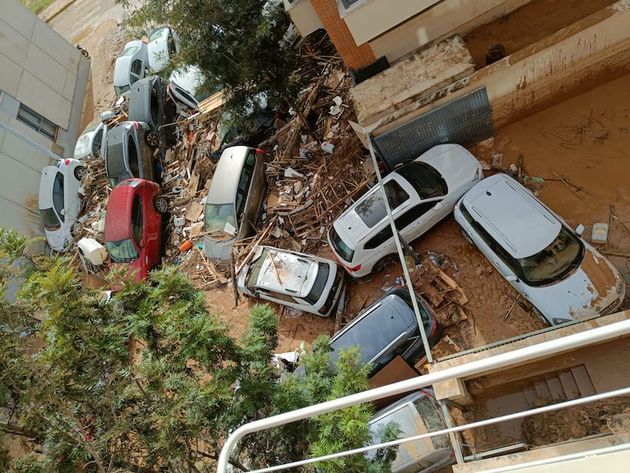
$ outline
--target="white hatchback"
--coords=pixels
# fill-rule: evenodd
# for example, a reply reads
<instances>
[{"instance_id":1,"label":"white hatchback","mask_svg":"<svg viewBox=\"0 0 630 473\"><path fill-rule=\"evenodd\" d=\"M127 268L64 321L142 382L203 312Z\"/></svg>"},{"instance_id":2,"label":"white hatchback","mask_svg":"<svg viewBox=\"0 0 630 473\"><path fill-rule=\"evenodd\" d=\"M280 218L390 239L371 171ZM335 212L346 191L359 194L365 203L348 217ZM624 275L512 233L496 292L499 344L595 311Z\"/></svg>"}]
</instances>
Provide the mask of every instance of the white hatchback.
<instances>
[{"instance_id":1,"label":"white hatchback","mask_svg":"<svg viewBox=\"0 0 630 473\"><path fill-rule=\"evenodd\" d=\"M398 168L382 180L391 208L397 230L406 242L411 242L426 232L451 213L457 200L483 177L482 169L477 159L462 146L454 144L443 144L430 149L412 162ZM394 238L386 212L381 189L377 184L335 220L328 234L329 244L344 267L353 277L362 277L369 274L385 260L396 252Z\"/></svg>"},{"instance_id":2,"label":"white hatchback","mask_svg":"<svg viewBox=\"0 0 630 473\"><path fill-rule=\"evenodd\" d=\"M473 188L458 202L454 212L455 218L465 233L506 280L529 301L550 324L555 325L574 320L613 313L624 300L626 289L623 278L608 260L582 239L557 215L540 202L532 193L506 174L496 174L482 181Z\"/></svg>"},{"instance_id":3,"label":"white hatchback","mask_svg":"<svg viewBox=\"0 0 630 473\"><path fill-rule=\"evenodd\" d=\"M275 248L267 246L257 246L251 261L240 270L237 276L237 286L240 291L249 296L256 297L299 310L325 317L332 313L340 302L344 288L344 274L333 261L315 256Z\"/></svg>"},{"instance_id":4,"label":"white hatchback","mask_svg":"<svg viewBox=\"0 0 630 473\"><path fill-rule=\"evenodd\" d=\"M145 77L148 67L148 47L146 43L140 40L133 40L126 44L121 54L115 61L113 83L116 96L120 96L129 90L131 85L137 81Z\"/></svg>"},{"instance_id":5,"label":"white hatchback","mask_svg":"<svg viewBox=\"0 0 630 473\"><path fill-rule=\"evenodd\" d=\"M64 159L59 161L54 165L48 166L42 170L39 192L39 211L43 222L46 238L51 249L62 252L67 249L68 245L73 240L72 228L79 216L82 204L81 191L81 181L87 169L77 159Z\"/></svg>"}]
</instances>

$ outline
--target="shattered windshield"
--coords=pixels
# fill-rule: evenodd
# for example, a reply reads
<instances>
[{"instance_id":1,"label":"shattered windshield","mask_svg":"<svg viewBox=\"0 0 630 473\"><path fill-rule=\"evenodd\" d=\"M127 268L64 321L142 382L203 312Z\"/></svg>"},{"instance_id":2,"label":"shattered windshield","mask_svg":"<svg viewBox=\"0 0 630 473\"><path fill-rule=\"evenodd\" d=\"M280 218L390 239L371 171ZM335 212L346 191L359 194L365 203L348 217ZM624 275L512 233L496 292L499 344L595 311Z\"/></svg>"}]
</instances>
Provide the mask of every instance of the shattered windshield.
<instances>
[{"instance_id":1,"label":"shattered windshield","mask_svg":"<svg viewBox=\"0 0 630 473\"><path fill-rule=\"evenodd\" d=\"M540 252L528 257L515 260L520 266L524 280L530 284L539 285L550 283L562 278L575 267L580 264L583 256L583 246L579 239L563 226L558 235L553 242Z\"/></svg>"},{"instance_id":2,"label":"shattered windshield","mask_svg":"<svg viewBox=\"0 0 630 473\"><path fill-rule=\"evenodd\" d=\"M40 213L45 229L49 231L54 231L60 229L60 223L52 207L45 209L40 209Z\"/></svg>"},{"instance_id":3,"label":"shattered windshield","mask_svg":"<svg viewBox=\"0 0 630 473\"><path fill-rule=\"evenodd\" d=\"M378 187L364 200L357 205L356 211L361 219L369 229L373 227L386 217L386 210L384 202L382 198L382 193ZM409 195L405 191L393 178L384 184L386 195L392 211L409 199Z\"/></svg>"},{"instance_id":4,"label":"shattered windshield","mask_svg":"<svg viewBox=\"0 0 630 473\"><path fill-rule=\"evenodd\" d=\"M123 239L125 240L113 241L107 241L106 244L107 249L111 258L114 263L128 263L133 261L139 257L137 250L131 239Z\"/></svg>"},{"instance_id":5,"label":"shattered windshield","mask_svg":"<svg viewBox=\"0 0 630 473\"><path fill-rule=\"evenodd\" d=\"M236 221L236 217L233 203L227 203L225 204L206 204L204 225L204 229L206 232L219 234L225 232L225 228L227 224L231 225L235 230L237 228Z\"/></svg>"}]
</instances>

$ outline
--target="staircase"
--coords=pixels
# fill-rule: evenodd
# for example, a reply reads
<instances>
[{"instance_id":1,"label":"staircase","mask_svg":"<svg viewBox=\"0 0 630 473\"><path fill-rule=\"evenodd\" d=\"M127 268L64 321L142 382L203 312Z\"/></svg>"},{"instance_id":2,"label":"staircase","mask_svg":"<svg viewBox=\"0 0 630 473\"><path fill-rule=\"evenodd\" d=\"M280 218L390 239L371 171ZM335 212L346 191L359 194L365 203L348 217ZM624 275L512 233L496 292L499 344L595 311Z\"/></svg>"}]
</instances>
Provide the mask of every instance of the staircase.
<instances>
[{"instance_id":1,"label":"staircase","mask_svg":"<svg viewBox=\"0 0 630 473\"><path fill-rule=\"evenodd\" d=\"M592 395L596 393L589 375L584 365L579 365L571 368L537 377L530 379L531 383L522 389L523 394L530 408L537 407L545 404L558 402L580 398Z\"/></svg>"}]
</instances>

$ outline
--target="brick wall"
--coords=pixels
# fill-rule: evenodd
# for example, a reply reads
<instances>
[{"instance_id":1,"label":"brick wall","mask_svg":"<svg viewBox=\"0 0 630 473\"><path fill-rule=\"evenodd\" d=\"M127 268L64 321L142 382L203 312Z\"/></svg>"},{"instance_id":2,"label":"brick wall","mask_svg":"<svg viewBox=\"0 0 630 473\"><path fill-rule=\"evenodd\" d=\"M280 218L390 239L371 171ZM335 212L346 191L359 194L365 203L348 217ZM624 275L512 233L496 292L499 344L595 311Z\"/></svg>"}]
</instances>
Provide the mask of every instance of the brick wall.
<instances>
[{"instance_id":1,"label":"brick wall","mask_svg":"<svg viewBox=\"0 0 630 473\"><path fill-rule=\"evenodd\" d=\"M324 28L328 34L347 67L354 69L358 69L368 65L376 59L371 47L367 43L360 46L357 46L345 22L340 16L336 0L310 0L313 7L319 17Z\"/></svg>"}]
</instances>

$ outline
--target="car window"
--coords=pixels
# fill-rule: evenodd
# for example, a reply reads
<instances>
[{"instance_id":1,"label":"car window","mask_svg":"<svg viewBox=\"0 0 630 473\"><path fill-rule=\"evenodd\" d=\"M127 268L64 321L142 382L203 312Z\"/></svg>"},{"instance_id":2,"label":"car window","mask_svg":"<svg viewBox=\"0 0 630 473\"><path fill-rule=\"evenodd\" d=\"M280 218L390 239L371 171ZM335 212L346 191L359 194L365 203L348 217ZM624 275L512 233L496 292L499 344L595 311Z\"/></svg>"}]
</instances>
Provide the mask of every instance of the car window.
<instances>
[{"instance_id":1,"label":"car window","mask_svg":"<svg viewBox=\"0 0 630 473\"><path fill-rule=\"evenodd\" d=\"M101 128L95 135L93 141L92 148L92 152L93 156L98 157L99 157L101 153L101 149L103 134L103 128Z\"/></svg>"},{"instance_id":2,"label":"car window","mask_svg":"<svg viewBox=\"0 0 630 473\"><path fill-rule=\"evenodd\" d=\"M405 228L417 220L423 215L431 209L436 206L439 201L433 201L421 203L415 206L408 210L402 215L395 219L396 228L399 231Z\"/></svg>"},{"instance_id":3,"label":"car window","mask_svg":"<svg viewBox=\"0 0 630 473\"><path fill-rule=\"evenodd\" d=\"M53 205L61 221L65 220L63 213L64 207L64 177L62 173L58 171L55 176L53 184L52 196L53 200Z\"/></svg>"},{"instance_id":4,"label":"car window","mask_svg":"<svg viewBox=\"0 0 630 473\"><path fill-rule=\"evenodd\" d=\"M60 223L58 218L56 214L52 208L48 208L46 209L40 209L40 213L45 229L50 231L54 231L60 229Z\"/></svg>"},{"instance_id":5,"label":"car window","mask_svg":"<svg viewBox=\"0 0 630 473\"><path fill-rule=\"evenodd\" d=\"M365 243L364 249L374 249L378 247L384 243L388 240L393 237L393 235L390 224L387 222L386 226L369 240Z\"/></svg>"},{"instance_id":6,"label":"car window","mask_svg":"<svg viewBox=\"0 0 630 473\"><path fill-rule=\"evenodd\" d=\"M330 266L326 263L320 262L318 265L318 270L316 278L312 288L304 299L309 303L313 305L317 303L321 296L328 280L330 271Z\"/></svg>"},{"instance_id":7,"label":"car window","mask_svg":"<svg viewBox=\"0 0 630 473\"><path fill-rule=\"evenodd\" d=\"M423 396L414 401L413 400L413 405L425 425L427 432L433 432L446 429L446 424L444 418L435 403L427 396ZM447 434L430 437L431 438L434 448L448 448L450 444Z\"/></svg>"},{"instance_id":8,"label":"car window","mask_svg":"<svg viewBox=\"0 0 630 473\"><path fill-rule=\"evenodd\" d=\"M130 239L123 239L125 240L113 241L106 241L106 246L111 260L115 263L125 263L130 262L138 258L139 255L133 243Z\"/></svg>"},{"instance_id":9,"label":"car window","mask_svg":"<svg viewBox=\"0 0 630 473\"><path fill-rule=\"evenodd\" d=\"M160 90L159 83L157 81L151 89L150 102L150 108L151 118L155 126L159 126L160 122L159 109L159 102L158 91Z\"/></svg>"},{"instance_id":10,"label":"car window","mask_svg":"<svg viewBox=\"0 0 630 473\"><path fill-rule=\"evenodd\" d=\"M172 55L176 53L176 45L174 37L172 33L170 33L168 39L168 51L169 55Z\"/></svg>"},{"instance_id":11,"label":"car window","mask_svg":"<svg viewBox=\"0 0 630 473\"><path fill-rule=\"evenodd\" d=\"M330 240L335 250L340 257L347 262L351 262L354 256L354 252L341 238L333 227L331 227L330 234Z\"/></svg>"},{"instance_id":12,"label":"car window","mask_svg":"<svg viewBox=\"0 0 630 473\"><path fill-rule=\"evenodd\" d=\"M142 75L142 61L139 59L135 59L137 60L132 61L131 68L131 73L137 75L138 77Z\"/></svg>"},{"instance_id":13,"label":"car window","mask_svg":"<svg viewBox=\"0 0 630 473\"><path fill-rule=\"evenodd\" d=\"M205 211L204 224L204 230L209 233L218 233L223 232L225 227L228 223L235 228L237 228L236 219L234 211L234 205L230 203L220 204L215 204L207 203Z\"/></svg>"},{"instance_id":14,"label":"car window","mask_svg":"<svg viewBox=\"0 0 630 473\"><path fill-rule=\"evenodd\" d=\"M247 157L242 171L238 186L236 198L236 213L238 219L241 215L243 213L246 201L253 175L256 157L255 158L255 153L250 152Z\"/></svg>"},{"instance_id":15,"label":"car window","mask_svg":"<svg viewBox=\"0 0 630 473\"><path fill-rule=\"evenodd\" d=\"M382 198L382 193L378 187L364 200L357 205L355 210L367 227L372 228L384 219L386 215L386 210L384 202ZM388 201L392 210L393 211L410 198L409 196L396 180L392 179L385 183L384 185Z\"/></svg>"},{"instance_id":16,"label":"car window","mask_svg":"<svg viewBox=\"0 0 630 473\"><path fill-rule=\"evenodd\" d=\"M129 56L133 55L134 54L141 49L140 46L135 45L127 48L123 51L120 57Z\"/></svg>"},{"instance_id":17,"label":"car window","mask_svg":"<svg viewBox=\"0 0 630 473\"><path fill-rule=\"evenodd\" d=\"M394 171L402 176L411 184L422 199L442 196L447 194L448 190L446 182L439 172L425 162L412 162Z\"/></svg>"},{"instance_id":18,"label":"car window","mask_svg":"<svg viewBox=\"0 0 630 473\"><path fill-rule=\"evenodd\" d=\"M415 336L408 339L403 340L392 350L391 355L392 359L400 356L402 357L418 340L420 336Z\"/></svg>"},{"instance_id":19,"label":"car window","mask_svg":"<svg viewBox=\"0 0 630 473\"><path fill-rule=\"evenodd\" d=\"M129 168L133 177L140 177L139 163L139 159L137 149L132 135L128 135L127 152L128 150L128 160Z\"/></svg>"},{"instance_id":20,"label":"car window","mask_svg":"<svg viewBox=\"0 0 630 473\"><path fill-rule=\"evenodd\" d=\"M134 239L138 244L142 241L143 229L142 200L141 202L140 196L136 195L133 200L133 204L131 218L131 222L132 232Z\"/></svg>"},{"instance_id":21,"label":"car window","mask_svg":"<svg viewBox=\"0 0 630 473\"><path fill-rule=\"evenodd\" d=\"M258 290L262 293L267 295L267 296L277 300L293 304L299 304L299 302L297 301L292 297L291 296L274 291L265 290L265 289Z\"/></svg>"}]
</instances>

